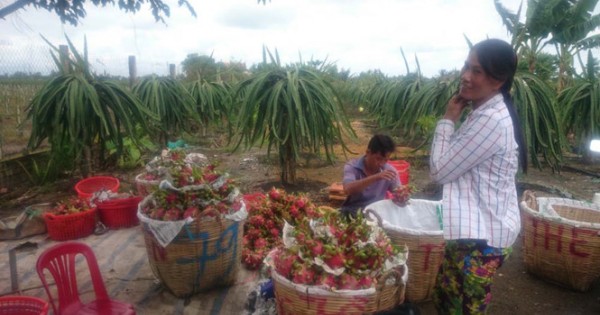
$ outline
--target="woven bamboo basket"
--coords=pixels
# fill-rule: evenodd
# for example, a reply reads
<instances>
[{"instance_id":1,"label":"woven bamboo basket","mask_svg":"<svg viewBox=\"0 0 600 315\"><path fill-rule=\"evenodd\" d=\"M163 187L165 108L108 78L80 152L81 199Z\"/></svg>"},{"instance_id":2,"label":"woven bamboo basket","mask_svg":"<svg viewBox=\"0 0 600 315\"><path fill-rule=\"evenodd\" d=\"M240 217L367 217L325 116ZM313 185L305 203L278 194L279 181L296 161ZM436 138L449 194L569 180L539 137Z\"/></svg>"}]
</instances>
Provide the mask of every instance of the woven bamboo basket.
<instances>
[{"instance_id":1,"label":"woven bamboo basket","mask_svg":"<svg viewBox=\"0 0 600 315\"><path fill-rule=\"evenodd\" d=\"M237 221L221 218L217 212L216 217L203 217L185 225L172 241L163 248L149 227L148 218L143 219L141 226L144 237L150 267L154 274L168 290L178 297L183 298L217 287L229 286L235 282L241 265L242 238L243 232L243 221Z\"/></svg>"},{"instance_id":2,"label":"woven bamboo basket","mask_svg":"<svg viewBox=\"0 0 600 315\"><path fill-rule=\"evenodd\" d=\"M161 180L149 180L143 179L144 174L138 174L135 178L136 189L137 189L139 195L144 197L149 195L158 188L160 181Z\"/></svg>"},{"instance_id":3,"label":"woven bamboo basket","mask_svg":"<svg viewBox=\"0 0 600 315\"><path fill-rule=\"evenodd\" d=\"M443 237L443 232L439 226L438 219L435 214L437 202L426 200L411 200L412 205L420 204L425 207L433 207L431 210L432 217L431 223L435 225L435 229L425 232L421 230L417 230L409 228L403 228L399 226L390 227L382 222L375 205L370 205L371 209L367 209L365 212L367 216L373 215L377 218L379 224L384 230L393 244L400 246L406 245L409 253L407 263L409 272L406 287L406 299L415 303L430 300L436 281L439 268L443 260L445 245L445 241ZM398 209L394 209L390 211L403 211ZM379 204L390 203L386 201Z\"/></svg>"},{"instance_id":4,"label":"woven bamboo basket","mask_svg":"<svg viewBox=\"0 0 600 315\"><path fill-rule=\"evenodd\" d=\"M406 299L412 302L418 302L425 301L430 299L436 282L438 271L443 259L445 246L445 242L442 236L427 236L421 235L419 236L391 230L386 230L386 233L392 242L397 245L407 245L410 254L407 262L409 273L406 291Z\"/></svg>"},{"instance_id":5,"label":"woven bamboo basket","mask_svg":"<svg viewBox=\"0 0 600 315\"><path fill-rule=\"evenodd\" d=\"M537 198L532 191L525 191L520 205L523 229L523 249L524 261L527 271L547 281L569 288L580 291L587 291L593 282L600 278L600 207L583 201L561 198Z\"/></svg>"},{"instance_id":6,"label":"woven bamboo basket","mask_svg":"<svg viewBox=\"0 0 600 315\"><path fill-rule=\"evenodd\" d=\"M387 310L403 303L405 294L403 275L406 271L405 266L400 266L396 269L393 269L382 275L378 280L378 284L376 288L361 290L347 290L331 291L315 286L311 286L294 283L280 275L273 268L272 275L277 306L278 315L310 315L333 314L355 315L372 314L376 312Z\"/></svg>"}]
</instances>

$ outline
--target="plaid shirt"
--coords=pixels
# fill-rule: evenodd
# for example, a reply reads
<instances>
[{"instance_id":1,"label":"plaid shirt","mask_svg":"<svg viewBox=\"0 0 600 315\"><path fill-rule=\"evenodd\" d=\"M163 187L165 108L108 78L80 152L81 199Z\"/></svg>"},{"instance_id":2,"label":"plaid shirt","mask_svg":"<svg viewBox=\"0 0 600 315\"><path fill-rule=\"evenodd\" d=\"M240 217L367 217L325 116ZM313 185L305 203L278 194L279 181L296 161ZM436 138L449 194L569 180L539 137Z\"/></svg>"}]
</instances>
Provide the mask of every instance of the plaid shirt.
<instances>
[{"instance_id":1,"label":"plaid shirt","mask_svg":"<svg viewBox=\"0 0 600 315\"><path fill-rule=\"evenodd\" d=\"M515 179L518 167L518 146L515 140L512 120L500 93L469 114L465 122L455 131L453 121L442 119L437 123L430 157L430 172L432 180L443 185L443 213L444 233L445 239L478 239L487 240L489 246L505 248L511 246L517 237L521 227Z\"/></svg>"}]
</instances>

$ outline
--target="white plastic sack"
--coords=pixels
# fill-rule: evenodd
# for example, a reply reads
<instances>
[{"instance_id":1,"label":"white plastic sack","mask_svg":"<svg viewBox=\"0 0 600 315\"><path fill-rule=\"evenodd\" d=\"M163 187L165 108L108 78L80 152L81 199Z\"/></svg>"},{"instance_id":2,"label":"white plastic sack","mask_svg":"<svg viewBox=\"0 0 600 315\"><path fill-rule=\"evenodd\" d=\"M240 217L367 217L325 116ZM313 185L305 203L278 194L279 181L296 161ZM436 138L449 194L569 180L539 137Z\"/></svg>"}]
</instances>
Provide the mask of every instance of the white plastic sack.
<instances>
[{"instance_id":1,"label":"white plastic sack","mask_svg":"<svg viewBox=\"0 0 600 315\"><path fill-rule=\"evenodd\" d=\"M162 247L166 247L179 233L186 224L192 223L195 219L191 217L183 220L175 221L164 221L151 219L142 213L142 210L148 203L152 202L153 194L147 196L139 203L137 215L141 223L150 230L158 242ZM241 208L235 212L224 216L223 218L239 222L246 219L248 214L246 208L245 203L241 200ZM214 218L208 217L203 218L203 220L215 220Z\"/></svg>"},{"instance_id":2,"label":"white plastic sack","mask_svg":"<svg viewBox=\"0 0 600 315\"><path fill-rule=\"evenodd\" d=\"M378 215L382 220L382 227L387 230L391 230L416 235L443 235L442 214L442 205L441 201L436 201L417 199L410 199L409 204L404 207L400 207L390 200L382 200L368 205L365 209L365 213L371 219L376 220L378 219L369 212L371 211Z\"/></svg>"}]
</instances>

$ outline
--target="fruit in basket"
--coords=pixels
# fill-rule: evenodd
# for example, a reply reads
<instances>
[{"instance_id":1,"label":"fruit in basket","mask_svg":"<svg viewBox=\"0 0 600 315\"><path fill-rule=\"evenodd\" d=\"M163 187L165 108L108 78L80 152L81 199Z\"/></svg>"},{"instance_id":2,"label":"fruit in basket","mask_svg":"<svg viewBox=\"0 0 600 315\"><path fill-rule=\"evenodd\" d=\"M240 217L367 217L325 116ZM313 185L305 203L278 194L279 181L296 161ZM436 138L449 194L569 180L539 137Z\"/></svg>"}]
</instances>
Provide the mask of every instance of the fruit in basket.
<instances>
[{"instance_id":1,"label":"fruit in basket","mask_svg":"<svg viewBox=\"0 0 600 315\"><path fill-rule=\"evenodd\" d=\"M247 203L248 213L248 218L244 227L244 231L242 257L242 263L249 269L258 269L262 264L264 258L272 248L281 244L282 229L285 221L295 224L299 220L306 218L315 218L320 216L318 209L310 200L307 196L300 194L295 194L287 193L282 189L273 188L265 194L253 199Z\"/></svg>"},{"instance_id":2,"label":"fruit in basket","mask_svg":"<svg viewBox=\"0 0 600 315\"><path fill-rule=\"evenodd\" d=\"M54 207L48 212L55 215L66 215L75 213L82 212L89 210L93 208L89 201L89 200L77 197L70 197L56 203L55 207Z\"/></svg>"},{"instance_id":3,"label":"fruit in basket","mask_svg":"<svg viewBox=\"0 0 600 315\"><path fill-rule=\"evenodd\" d=\"M404 207L409 204L409 200L412 195L416 190L415 186L411 184L407 184L409 185L402 185L398 187L392 191L392 198L391 200L397 205L401 207Z\"/></svg>"},{"instance_id":4,"label":"fruit in basket","mask_svg":"<svg viewBox=\"0 0 600 315\"><path fill-rule=\"evenodd\" d=\"M176 221L190 218L196 218L202 215L210 216L225 215L231 214L241 209L242 203L236 181L228 177L228 175L219 173L212 164L203 167L187 164L170 170L169 176L175 179L175 185L169 182L163 182L165 188L154 191L153 198L142 207L141 212L153 220Z\"/></svg>"},{"instance_id":5,"label":"fruit in basket","mask_svg":"<svg viewBox=\"0 0 600 315\"><path fill-rule=\"evenodd\" d=\"M378 278L388 270L405 264L406 258L406 250L394 246L383 230L373 222L366 220L360 213L355 219L346 219L337 212L326 212L323 217L310 219L306 218L299 220L295 226L285 224L283 231L283 246L279 246L269 255L270 263L275 272L293 282L299 284L320 286L332 290L351 290L371 288L375 286Z\"/></svg>"}]
</instances>

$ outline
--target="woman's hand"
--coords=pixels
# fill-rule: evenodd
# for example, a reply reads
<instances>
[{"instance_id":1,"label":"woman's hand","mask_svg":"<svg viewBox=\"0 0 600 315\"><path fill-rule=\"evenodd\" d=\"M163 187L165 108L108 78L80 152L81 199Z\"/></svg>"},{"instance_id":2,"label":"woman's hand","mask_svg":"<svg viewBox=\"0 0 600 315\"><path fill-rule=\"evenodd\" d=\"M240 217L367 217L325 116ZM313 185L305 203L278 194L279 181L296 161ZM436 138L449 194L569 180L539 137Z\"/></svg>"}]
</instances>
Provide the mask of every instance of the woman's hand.
<instances>
[{"instance_id":1,"label":"woman's hand","mask_svg":"<svg viewBox=\"0 0 600 315\"><path fill-rule=\"evenodd\" d=\"M467 105L467 100L458 95L454 95L450 100L447 107L445 114L443 118L451 120L455 123L460 119L462 112Z\"/></svg>"}]
</instances>

